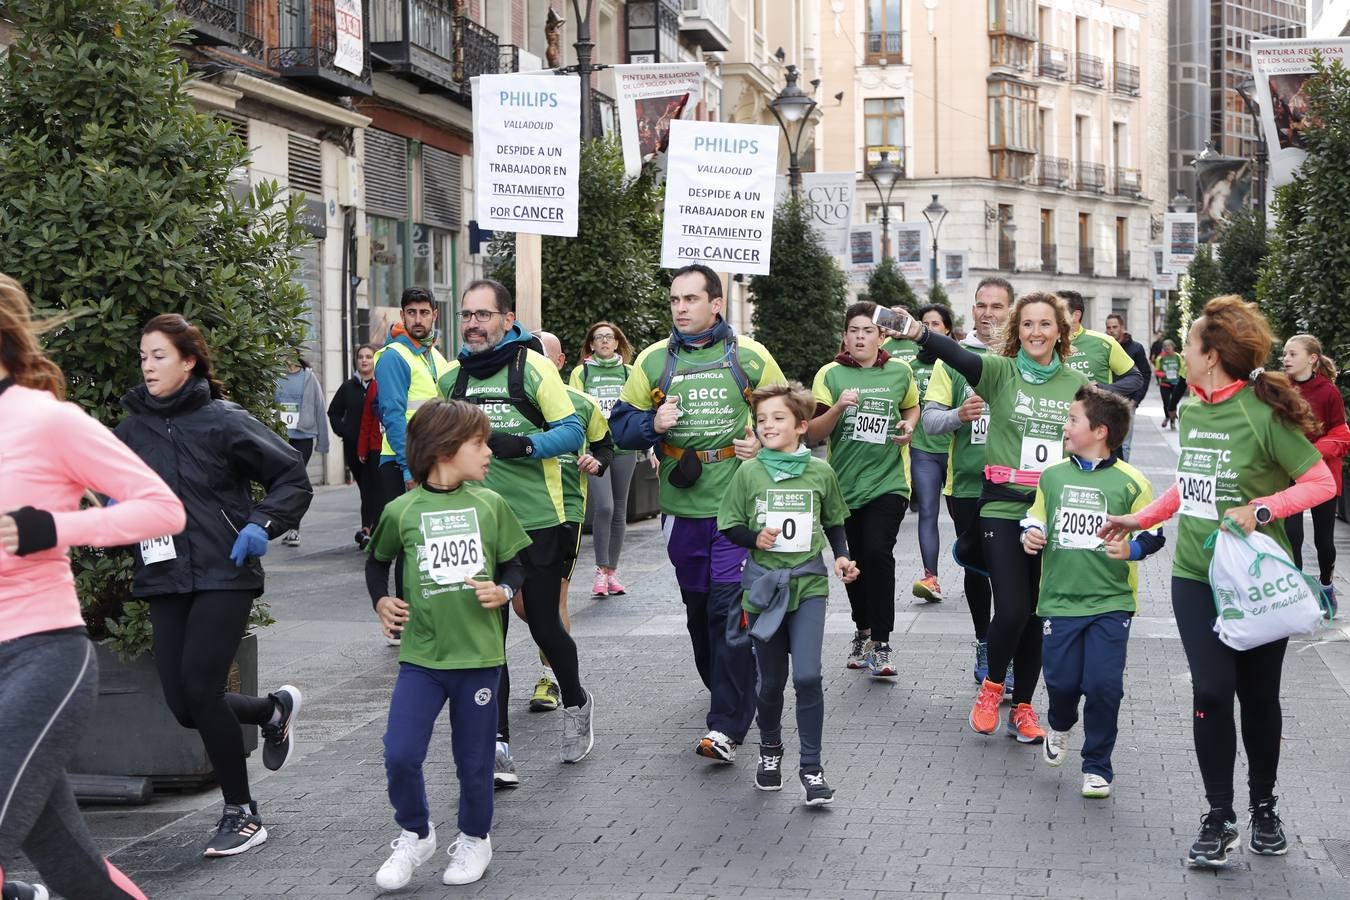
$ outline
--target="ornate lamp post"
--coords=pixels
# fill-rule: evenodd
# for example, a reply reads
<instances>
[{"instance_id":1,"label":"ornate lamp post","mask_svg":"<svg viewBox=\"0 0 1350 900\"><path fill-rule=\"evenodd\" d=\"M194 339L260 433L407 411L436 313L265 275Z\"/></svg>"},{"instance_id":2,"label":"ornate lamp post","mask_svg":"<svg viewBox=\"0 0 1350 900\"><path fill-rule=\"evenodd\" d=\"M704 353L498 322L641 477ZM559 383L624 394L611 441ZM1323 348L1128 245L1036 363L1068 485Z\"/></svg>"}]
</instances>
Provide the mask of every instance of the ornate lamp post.
<instances>
[{"instance_id":1,"label":"ornate lamp post","mask_svg":"<svg viewBox=\"0 0 1350 900\"><path fill-rule=\"evenodd\" d=\"M786 83L783 90L768 104L785 136L789 153L788 178L793 197L800 196L801 172L798 154L802 138L811 115L818 103L798 86L799 74L796 65L788 65L786 69Z\"/></svg>"},{"instance_id":2,"label":"ornate lamp post","mask_svg":"<svg viewBox=\"0 0 1350 900\"><path fill-rule=\"evenodd\" d=\"M877 164L867 171L867 176L877 191L881 206L881 218L883 261L890 256L889 229L889 209L891 198L896 183L903 172L889 161L889 151L882 150Z\"/></svg>"}]
</instances>

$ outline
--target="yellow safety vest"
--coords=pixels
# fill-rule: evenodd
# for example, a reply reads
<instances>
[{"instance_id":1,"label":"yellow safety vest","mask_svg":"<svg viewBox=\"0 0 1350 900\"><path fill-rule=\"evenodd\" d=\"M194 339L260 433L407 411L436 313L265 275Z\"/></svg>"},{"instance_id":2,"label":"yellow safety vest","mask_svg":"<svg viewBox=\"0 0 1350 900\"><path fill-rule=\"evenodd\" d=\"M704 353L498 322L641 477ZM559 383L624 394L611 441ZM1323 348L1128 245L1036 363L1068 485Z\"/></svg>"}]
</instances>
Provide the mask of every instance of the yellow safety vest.
<instances>
[{"instance_id":1,"label":"yellow safety vest","mask_svg":"<svg viewBox=\"0 0 1350 900\"><path fill-rule=\"evenodd\" d=\"M374 360L377 365L382 354L391 349L403 358L409 368L410 380L407 392L407 405L405 421L410 420L415 413L425 402L439 397L437 382L450 369L450 364L440 352L433 346L425 356L418 354L401 342L397 341L386 345L375 353ZM383 438L381 453L383 457L394 457L395 453L390 444L386 433Z\"/></svg>"}]
</instances>

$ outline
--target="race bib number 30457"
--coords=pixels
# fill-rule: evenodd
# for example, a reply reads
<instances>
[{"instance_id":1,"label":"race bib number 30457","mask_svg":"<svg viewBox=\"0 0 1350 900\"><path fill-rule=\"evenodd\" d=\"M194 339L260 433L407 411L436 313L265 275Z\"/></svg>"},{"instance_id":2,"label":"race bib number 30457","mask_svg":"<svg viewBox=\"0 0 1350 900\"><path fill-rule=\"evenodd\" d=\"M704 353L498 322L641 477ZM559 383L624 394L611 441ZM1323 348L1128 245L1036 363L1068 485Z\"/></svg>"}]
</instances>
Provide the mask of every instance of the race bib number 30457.
<instances>
[{"instance_id":1,"label":"race bib number 30457","mask_svg":"<svg viewBox=\"0 0 1350 900\"><path fill-rule=\"evenodd\" d=\"M432 513L422 513L421 526L423 538L421 568L434 583L442 585L458 584L483 572L485 561L476 509L466 509Z\"/></svg>"},{"instance_id":2,"label":"race bib number 30457","mask_svg":"<svg viewBox=\"0 0 1350 900\"><path fill-rule=\"evenodd\" d=\"M1176 479L1181 501L1180 514L1210 521L1216 521L1219 517L1216 502L1217 475L1221 452L1217 450L1194 448L1182 448L1178 461Z\"/></svg>"},{"instance_id":3,"label":"race bib number 30457","mask_svg":"<svg viewBox=\"0 0 1350 900\"><path fill-rule=\"evenodd\" d=\"M876 444L883 444L887 442L891 419L891 401L883 397L862 397L856 410L852 436L853 440Z\"/></svg>"},{"instance_id":4,"label":"race bib number 30457","mask_svg":"<svg viewBox=\"0 0 1350 900\"><path fill-rule=\"evenodd\" d=\"M814 526L812 492L799 490L771 490L767 491L767 509L765 517L765 527L778 529L780 533L771 551L784 553L795 552L805 552L810 550Z\"/></svg>"}]
</instances>

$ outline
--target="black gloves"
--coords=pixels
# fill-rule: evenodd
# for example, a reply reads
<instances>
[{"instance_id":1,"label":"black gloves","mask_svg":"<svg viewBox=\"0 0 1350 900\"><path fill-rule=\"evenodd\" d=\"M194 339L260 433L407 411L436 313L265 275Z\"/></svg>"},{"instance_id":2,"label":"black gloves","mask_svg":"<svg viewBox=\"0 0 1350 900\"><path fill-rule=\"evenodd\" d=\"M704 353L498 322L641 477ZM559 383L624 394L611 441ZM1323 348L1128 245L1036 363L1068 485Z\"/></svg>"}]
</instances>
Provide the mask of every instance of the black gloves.
<instances>
[{"instance_id":1,"label":"black gloves","mask_svg":"<svg viewBox=\"0 0 1350 900\"><path fill-rule=\"evenodd\" d=\"M495 457L501 459L516 459L531 456L533 449L533 445L529 438L503 432L492 431L489 438L488 444Z\"/></svg>"}]
</instances>

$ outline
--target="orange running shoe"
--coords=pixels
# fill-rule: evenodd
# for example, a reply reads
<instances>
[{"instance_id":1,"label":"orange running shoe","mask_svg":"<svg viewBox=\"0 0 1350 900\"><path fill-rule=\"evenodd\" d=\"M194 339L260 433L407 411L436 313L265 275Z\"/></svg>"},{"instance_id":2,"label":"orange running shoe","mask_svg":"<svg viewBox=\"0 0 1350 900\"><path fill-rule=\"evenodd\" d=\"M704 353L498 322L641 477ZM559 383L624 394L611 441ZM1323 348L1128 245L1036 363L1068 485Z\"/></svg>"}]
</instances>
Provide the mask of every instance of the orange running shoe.
<instances>
[{"instance_id":1,"label":"orange running shoe","mask_svg":"<svg viewBox=\"0 0 1350 900\"><path fill-rule=\"evenodd\" d=\"M999 708L1003 695L1003 685L992 682L986 679L982 683L975 703L970 714L969 723L974 731L984 734L991 734L997 729L999 722Z\"/></svg>"},{"instance_id":2,"label":"orange running shoe","mask_svg":"<svg viewBox=\"0 0 1350 900\"><path fill-rule=\"evenodd\" d=\"M1006 728L1007 734L1022 743L1039 743L1045 739L1045 733L1039 724L1037 715L1031 704L1023 703L1015 705L1010 713Z\"/></svg>"}]
</instances>

